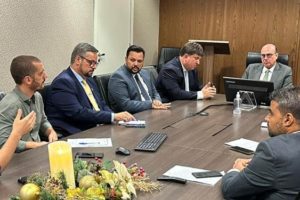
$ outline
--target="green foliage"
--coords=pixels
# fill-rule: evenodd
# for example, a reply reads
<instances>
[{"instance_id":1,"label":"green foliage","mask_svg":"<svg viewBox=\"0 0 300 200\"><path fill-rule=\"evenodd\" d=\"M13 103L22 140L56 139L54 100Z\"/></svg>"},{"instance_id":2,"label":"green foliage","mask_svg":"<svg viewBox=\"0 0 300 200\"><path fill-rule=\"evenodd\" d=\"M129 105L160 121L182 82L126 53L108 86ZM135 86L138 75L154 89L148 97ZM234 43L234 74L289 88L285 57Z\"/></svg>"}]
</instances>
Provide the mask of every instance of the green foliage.
<instances>
[{"instance_id":1,"label":"green foliage","mask_svg":"<svg viewBox=\"0 0 300 200\"><path fill-rule=\"evenodd\" d=\"M63 172L59 172L58 177L58 178L61 182L62 187L65 189L69 188L68 187L68 186L65 175Z\"/></svg>"},{"instance_id":2,"label":"green foliage","mask_svg":"<svg viewBox=\"0 0 300 200\"><path fill-rule=\"evenodd\" d=\"M19 200L21 199L17 196L11 196L9 200Z\"/></svg>"},{"instance_id":3,"label":"green foliage","mask_svg":"<svg viewBox=\"0 0 300 200\"><path fill-rule=\"evenodd\" d=\"M40 195L40 199L45 200L60 200L58 198L54 197L51 193L46 190L42 190Z\"/></svg>"},{"instance_id":4,"label":"green foliage","mask_svg":"<svg viewBox=\"0 0 300 200\"><path fill-rule=\"evenodd\" d=\"M74 170L75 180L78 180L77 176L78 177L79 170L80 171L86 169L87 169L88 165L87 167L87 162L80 159L76 158L74 162Z\"/></svg>"},{"instance_id":5,"label":"green foliage","mask_svg":"<svg viewBox=\"0 0 300 200\"><path fill-rule=\"evenodd\" d=\"M29 183L33 183L40 187L44 185L47 179L47 176L45 176L40 173L36 173L34 174L29 177L28 178L27 182Z\"/></svg>"}]
</instances>

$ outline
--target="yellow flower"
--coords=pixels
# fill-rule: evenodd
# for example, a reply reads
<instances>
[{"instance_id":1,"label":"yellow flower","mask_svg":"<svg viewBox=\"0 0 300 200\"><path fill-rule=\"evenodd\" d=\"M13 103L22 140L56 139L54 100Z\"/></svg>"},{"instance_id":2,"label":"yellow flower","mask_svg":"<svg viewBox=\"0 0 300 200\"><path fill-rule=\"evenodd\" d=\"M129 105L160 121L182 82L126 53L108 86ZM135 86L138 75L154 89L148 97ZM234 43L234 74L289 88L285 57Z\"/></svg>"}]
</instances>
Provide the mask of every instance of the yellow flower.
<instances>
[{"instance_id":1,"label":"yellow flower","mask_svg":"<svg viewBox=\"0 0 300 200\"><path fill-rule=\"evenodd\" d=\"M102 199L105 200L104 193L105 192L103 188L99 187L90 187L92 188L88 188L86 192L86 195L89 197L96 199L100 199L104 198Z\"/></svg>"},{"instance_id":2,"label":"yellow flower","mask_svg":"<svg viewBox=\"0 0 300 200\"><path fill-rule=\"evenodd\" d=\"M113 179L113 174L106 170L101 170L100 173L102 176L104 182L110 185L111 188L114 188L115 186L114 177Z\"/></svg>"}]
</instances>

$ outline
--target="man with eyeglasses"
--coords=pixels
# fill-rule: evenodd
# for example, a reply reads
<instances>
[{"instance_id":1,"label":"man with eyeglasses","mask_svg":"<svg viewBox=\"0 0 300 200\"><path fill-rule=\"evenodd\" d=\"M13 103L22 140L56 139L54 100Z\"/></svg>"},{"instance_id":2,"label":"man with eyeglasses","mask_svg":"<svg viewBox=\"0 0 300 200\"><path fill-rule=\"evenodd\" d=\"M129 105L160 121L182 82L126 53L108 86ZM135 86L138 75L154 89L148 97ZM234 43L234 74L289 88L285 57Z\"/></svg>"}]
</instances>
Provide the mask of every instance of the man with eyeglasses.
<instances>
[{"instance_id":1,"label":"man with eyeglasses","mask_svg":"<svg viewBox=\"0 0 300 200\"><path fill-rule=\"evenodd\" d=\"M108 124L119 120L127 121L134 120L134 118L131 114L127 112L113 113L109 107L105 103L100 93L100 91L92 77L94 71L98 64L98 49L87 43L79 43L74 49L71 56L71 66L57 76L53 81L46 100L46 113L55 130L65 136L86 130L96 126L99 124Z\"/></svg>"},{"instance_id":2,"label":"man with eyeglasses","mask_svg":"<svg viewBox=\"0 0 300 200\"><path fill-rule=\"evenodd\" d=\"M267 44L262 47L261 52L261 59L262 63L258 63L250 64L246 69L246 70L241 78L257 80L270 81L274 82L274 89L278 89L287 87L291 87L293 86L292 81L292 71L290 67L281 63L277 62L276 61L278 57L278 52L277 54L276 46L273 44Z\"/></svg>"},{"instance_id":3,"label":"man with eyeglasses","mask_svg":"<svg viewBox=\"0 0 300 200\"><path fill-rule=\"evenodd\" d=\"M201 45L197 43L193 42L187 42L181 49L178 57L173 58L173 59L166 63L160 71L158 77L156 84L157 91L158 91L163 102L168 102L176 100L193 100L206 99L214 97L216 93L216 89L211 83L207 83L202 89L200 86L197 73L195 69L200 63L200 60L203 55L203 49Z\"/></svg>"}]
</instances>

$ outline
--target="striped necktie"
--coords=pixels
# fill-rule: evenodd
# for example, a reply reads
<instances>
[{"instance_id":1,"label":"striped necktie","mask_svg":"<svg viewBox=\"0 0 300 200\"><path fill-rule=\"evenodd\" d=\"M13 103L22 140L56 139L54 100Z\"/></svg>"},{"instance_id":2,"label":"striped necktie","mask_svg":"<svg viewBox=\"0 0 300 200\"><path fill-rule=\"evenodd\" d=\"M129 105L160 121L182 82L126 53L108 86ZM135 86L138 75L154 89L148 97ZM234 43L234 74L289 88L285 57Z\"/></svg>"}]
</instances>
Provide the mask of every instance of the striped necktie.
<instances>
[{"instance_id":1,"label":"striped necktie","mask_svg":"<svg viewBox=\"0 0 300 200\"><path fill-rule=\"evenodd\" d=\"M94 110L99 111L100 111L100 110L96 101L90 87L87 83L86 80L82 80L83 86L84 89L86 94L87 94L88 98L94 109Z\"/></svg>"},{"instance_id":2,"label":"striped necktie","mask_svg":"<svg viewBox=\"0 0 300 200\"><path fill-rule=\"evenodd\" d=\"M136 74L135 77L135 79L139 88L140 88L141 93L141 97L142 95L146 101L149 100L151 100L148 94L147 93L147 92L143 86L139 78L138 74Z\"/></svg>"}]
</instances>

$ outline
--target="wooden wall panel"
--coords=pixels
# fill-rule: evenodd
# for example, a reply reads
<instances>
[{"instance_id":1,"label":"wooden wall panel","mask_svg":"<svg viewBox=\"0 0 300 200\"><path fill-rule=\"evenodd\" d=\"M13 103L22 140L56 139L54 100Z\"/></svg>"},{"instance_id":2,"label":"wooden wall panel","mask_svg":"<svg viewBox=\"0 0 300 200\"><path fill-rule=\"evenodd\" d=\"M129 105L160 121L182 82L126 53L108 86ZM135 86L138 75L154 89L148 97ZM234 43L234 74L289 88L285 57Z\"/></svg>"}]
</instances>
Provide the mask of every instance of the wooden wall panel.
<instances>
[{"instance_id":1,"label":"wooden wall panel","mask_svg":"<svg viewBox=\"0 0 300 200\"><path fill-rule=\"evenodd\" d=\"M290 55L289 64L293 68L294 84L300 85L299 51L300 33L299 21L300 17L299 0L201 0L160 0L160 20L159 47L180 47L190 39L215 40L228 40L230 44L231 55L216 55L214 61L214 82L223 93L223 85L222 76L233 76L240 77L244 71L246 56L248 51L259 51L264 44L269 43L273 43L277 46L279 53L286 53ZM202 73L201 66L198 70Z\"/></svg>"}]
</instances>

